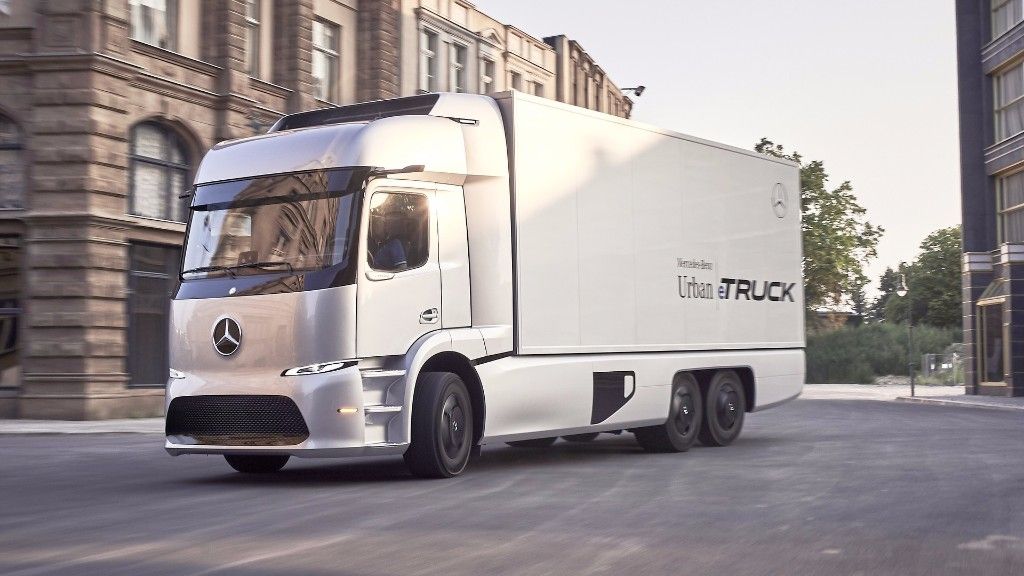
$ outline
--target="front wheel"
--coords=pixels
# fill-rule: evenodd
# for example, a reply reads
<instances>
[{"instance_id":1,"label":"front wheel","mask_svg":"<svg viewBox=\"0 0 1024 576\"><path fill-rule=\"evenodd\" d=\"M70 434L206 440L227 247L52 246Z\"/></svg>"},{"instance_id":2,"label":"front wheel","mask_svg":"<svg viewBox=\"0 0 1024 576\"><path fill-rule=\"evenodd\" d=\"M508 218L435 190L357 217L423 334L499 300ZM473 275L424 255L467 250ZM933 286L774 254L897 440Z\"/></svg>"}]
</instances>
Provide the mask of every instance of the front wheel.
<instances>
[{"instance_id":1,"label":"front wheel","mask_svg":"<svg viewBox=\"0 0 1024 576\"><path fill-rule=\"evenodd\" d=\"M746 407L746 401L742 382L734 370L723 370L715 373L709 384L705 401L705 416L699 437L702 444L715 447L729 445L738 437L742 429Z\"/></svg>"},{"instance_id":2,"label":"front wheel","mask_svg":"<svg viewBox=\"0 0 1024 576\"><path fill-rule=\"evenodd\" d=\"M458 375L446 372L428 372L422 374L417 382L414 396L411 427L411 443L404 456L407 467L416 476L430 478L441 478L457 476L466 468L473 448L473 421L471 400L465 384Z\"/></svg>"},{"instance_id":3,"label":"front wheel","mask_svg":"<svg viewBox=\"0 0 1024 576\"><path fill-rule=\"evenodd\" d=\"M668 418L664 425L635 429L634 434L637 441L646 452L685 452L694 444L701 426L703 413L700 387L692 374L684 374L679 376L673 387Z\"/></svg>"},{"instance_id":4,"label":"front wheel","mask_svg":"<svg viewBox=\"0 0 1024 576\"><path fill-rule=\"evenodd\" d=\"M225 459L230 466L238 472L255 474L276 472L283 468L288 461L290 457L289 455L225 455Z\"/></svg>"}]
</instances>

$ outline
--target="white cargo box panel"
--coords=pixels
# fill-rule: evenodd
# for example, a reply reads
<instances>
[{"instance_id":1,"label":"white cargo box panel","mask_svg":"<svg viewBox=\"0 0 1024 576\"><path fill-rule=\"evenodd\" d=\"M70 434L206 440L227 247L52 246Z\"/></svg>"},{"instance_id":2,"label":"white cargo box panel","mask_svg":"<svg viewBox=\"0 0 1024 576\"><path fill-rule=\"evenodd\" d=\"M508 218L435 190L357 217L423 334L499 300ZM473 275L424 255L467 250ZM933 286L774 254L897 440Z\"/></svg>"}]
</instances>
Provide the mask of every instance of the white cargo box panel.
<instances>
[{"instance_id":1,"label":"white cargo box panel","mask_svg":"<svg viewBox=\"0 0 1024 576\"><path fill-rule=\"evenodd\" d=\"M601 113L517 93L496 95L507 125L513 178L517 349L524 354L777 348L804 347L799 181L798 168L793 163L647 126Z\"/></svg>"}]
</instances>

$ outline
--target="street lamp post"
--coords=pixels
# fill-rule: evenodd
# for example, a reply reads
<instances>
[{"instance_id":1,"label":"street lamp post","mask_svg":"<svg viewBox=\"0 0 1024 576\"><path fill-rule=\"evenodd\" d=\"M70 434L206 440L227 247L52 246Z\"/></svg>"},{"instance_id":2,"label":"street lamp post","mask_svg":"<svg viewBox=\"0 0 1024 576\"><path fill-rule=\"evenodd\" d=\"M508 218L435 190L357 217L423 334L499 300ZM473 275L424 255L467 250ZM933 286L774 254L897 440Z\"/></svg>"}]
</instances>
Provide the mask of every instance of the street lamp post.
<instances>
[{"instance_id":1,"label":"street lamp post","mask_svg":"<svg viewBox=\"0 0 1024 576\"><path fill-rule=\"evenodd\" d=\"M907 357L910 382L911 396L915 397L914 362L912 332L912 299L908 298L907 303L908 344L908 353ZM900 274L900 285L896 290L897 295L902 298L908 296L909 292L906 282L905 274Z\"/></svg>"}]
</instances>

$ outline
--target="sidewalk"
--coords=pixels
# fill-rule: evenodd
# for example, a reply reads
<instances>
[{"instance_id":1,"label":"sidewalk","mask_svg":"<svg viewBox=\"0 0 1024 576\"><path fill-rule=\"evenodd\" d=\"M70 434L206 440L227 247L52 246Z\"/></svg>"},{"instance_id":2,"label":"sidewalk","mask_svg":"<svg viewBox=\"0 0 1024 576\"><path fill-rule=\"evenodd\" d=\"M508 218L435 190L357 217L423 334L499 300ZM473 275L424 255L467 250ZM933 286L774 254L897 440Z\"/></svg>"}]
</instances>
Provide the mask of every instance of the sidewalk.
<instances>
[{"instance_id":1,"label":"sidewalk","mask_svg":"<svg viewBox=\"0 0 1024 576\"><path fill-rule=\"evenodd\" d=\"M910 385L844 384L806 384L800 398L805 399L829 399L846 400L850 399L867 400L894 401L901 397L910 396ZM917 386L915 392L916 396L923 397L956 397L964 394L964 386Z\"/></svg>"},{"instance_id":2,"label":"sidewalk","mask_svg":"<svg viewBox=\"0 0 1024 576\"><path fill-rule=\"evenodd\" d=\"M1024 411L1024 397L1000 397L969 395L953 395L949 396L914 397L904 396L896 398L897 401L904 402L946 406L1004 410Z\"/></svg>"},{"instance_id":3,"label":"sidewalk","mask_svg":"<svg viewBox=\"0 0 1024 576\"><path fill-rule=\"evenodd\" d=\"M36 420L0 419L0 435L9 434L85 434L120 433L163 434L164 430L164 418L140 418L138 419L123 419L88 421Z\"/></svg>"}]
</instances>

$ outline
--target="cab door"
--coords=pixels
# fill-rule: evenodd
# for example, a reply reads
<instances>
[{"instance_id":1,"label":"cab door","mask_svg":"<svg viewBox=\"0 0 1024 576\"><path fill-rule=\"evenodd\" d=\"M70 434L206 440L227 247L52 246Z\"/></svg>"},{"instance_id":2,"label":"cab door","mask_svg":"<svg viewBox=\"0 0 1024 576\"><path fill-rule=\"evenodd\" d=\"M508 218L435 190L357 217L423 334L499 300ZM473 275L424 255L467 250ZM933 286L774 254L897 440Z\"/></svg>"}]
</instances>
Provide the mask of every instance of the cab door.
<instances>
[{"instance_id":1,"label":"cab door","mask_svg":"<svg viewBox=\"0 0 1024 576\"><path fill-rule=\"evenodd\" d=\"M421 335L441 328L441 274L438 259L437 218L433 185L424 186L414 182L376 179L366 190L361 238L361 270L358 278L356 348L359 357L403 355Z\"/></svg>"}]
</instances>

